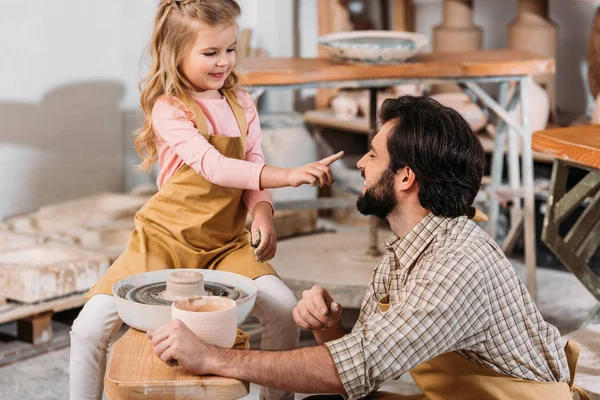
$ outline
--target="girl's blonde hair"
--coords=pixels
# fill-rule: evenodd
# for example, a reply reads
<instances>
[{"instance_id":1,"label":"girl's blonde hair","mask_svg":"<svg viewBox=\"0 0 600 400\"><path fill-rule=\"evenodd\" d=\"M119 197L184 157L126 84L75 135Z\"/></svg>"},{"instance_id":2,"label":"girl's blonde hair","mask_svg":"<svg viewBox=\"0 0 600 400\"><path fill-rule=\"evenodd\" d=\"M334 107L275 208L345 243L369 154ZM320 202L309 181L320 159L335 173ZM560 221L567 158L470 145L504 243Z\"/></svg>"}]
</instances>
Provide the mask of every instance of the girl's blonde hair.
<instances>
[{"instance_id":1,"label":"girl's blonde hair","mask_svg":"<svg viewBox=\"0 0 600 400\"><path fill-rule=\"evenodd\" d=\"M197 30L195 22L199 22L214 27L235 22L236 18L240 15L241 9L235 0L161 0L155 19L152 37L149 47L151 52L152 62L149 72L139 85L141 92L141 107L145 116L144 125L133 133L135 146L138 153L142 158L142 162L136 167L140 170L147 171L157 159L157 151L155 141L156 135L153 128L151 115L153 107L158 99L164 96L170 99L176 97L184 103L191 101L188 91L193 90L193 86L181 72L179 68L186 53L193 44ZM238 84L239 78L234 70L225 81L222 90L232 90Z\"/></svg>"}]
</instances>

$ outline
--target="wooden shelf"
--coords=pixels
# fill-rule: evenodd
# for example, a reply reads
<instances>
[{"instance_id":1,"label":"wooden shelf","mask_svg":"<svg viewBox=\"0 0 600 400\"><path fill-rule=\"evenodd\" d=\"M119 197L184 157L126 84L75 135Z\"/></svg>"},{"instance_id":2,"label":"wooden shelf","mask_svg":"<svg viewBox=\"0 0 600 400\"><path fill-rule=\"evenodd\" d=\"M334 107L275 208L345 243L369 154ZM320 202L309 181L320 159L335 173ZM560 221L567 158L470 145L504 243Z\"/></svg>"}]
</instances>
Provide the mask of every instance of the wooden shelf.
<instances>
[{"instance_id":1,"label":"wooden shelf","mask_svg":"<svg viewBox=\"0 0 600 400\"><path fill-rule=\"evenodd\" d=\"M330 109L326 109L322 110L314 110L308 111L303 114L304 121L308 124L332 129L336 129L344 131L348 131L360 134L368 135L369 129L367 118L362 117L358 117L350 119L341 119L336 117Z\"/></svg>"}]
</instances>

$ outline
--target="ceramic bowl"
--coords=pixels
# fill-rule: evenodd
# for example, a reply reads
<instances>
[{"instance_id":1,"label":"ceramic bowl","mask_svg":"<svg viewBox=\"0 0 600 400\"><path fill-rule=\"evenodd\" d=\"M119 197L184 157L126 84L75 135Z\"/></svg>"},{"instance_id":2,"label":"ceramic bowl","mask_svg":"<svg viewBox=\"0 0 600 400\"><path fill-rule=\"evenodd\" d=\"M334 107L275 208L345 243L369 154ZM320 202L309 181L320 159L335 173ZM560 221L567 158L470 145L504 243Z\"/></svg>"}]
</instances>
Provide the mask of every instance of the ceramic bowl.
<instances>
[{"instance_id":1,"label":"ceramic bowl","mask_svg":"<svg viewBox=\"0 0 600 400\"><path fill-rule=\"evenodd\" d=\"M171 309L172 319L181 321L197 336L205 342L211 345L222 348L230 348L234 345L237 333L237 311L235 301L228 298L212 296L197 297L184 299L173 302Z\"/></svg>"},{"instance_id":2,"label":"ceramic bowl","mask_svg":"<svg viewBox=\"0 0 600 400\"><path fill-rule=\"evenodd\" d=\"M190 271L190 269L168 269L134 275L117 282L113 287L113 293L120 318L129 326L144 332L158 328L171 320L171 306L146 305L130 301L119 296L122 287L129 285L135 287L151 283L166 282L168 275L175 271ZM191 269L202 274L206 282L218 282L238 287L247 295L243 298L235 301L237 306L237 325L241 324L253 309L258 289L253 280L241 275L223 271L198 269Z\"/></svg>"},{"instance_id":3,"label":"ceramic bowl","mask_svg":"<svg viewBox=\"0 0 600 400\"><path fill-rule=\"evenodd\" d=\"M428 43L427 37L420 34L409 32L387 31L380 31L372 30L370 31L354 31L333 33L319 37L319 43L324 46L330 56L334 58L349 61L369 63L398 63L403 62L421 52Z\"/></svg>"}]
</instances>

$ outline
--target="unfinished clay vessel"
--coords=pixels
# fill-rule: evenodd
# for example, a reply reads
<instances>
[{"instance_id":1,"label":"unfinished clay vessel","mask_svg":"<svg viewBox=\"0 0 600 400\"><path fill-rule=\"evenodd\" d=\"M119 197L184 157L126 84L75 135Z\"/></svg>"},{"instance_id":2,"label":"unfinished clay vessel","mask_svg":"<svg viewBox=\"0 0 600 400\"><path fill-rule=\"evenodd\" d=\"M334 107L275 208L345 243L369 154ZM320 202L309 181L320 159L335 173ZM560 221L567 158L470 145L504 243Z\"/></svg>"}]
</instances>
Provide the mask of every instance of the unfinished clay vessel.
<instances>
[{"instance_id":1,"label":"unfinished clay vessel","mask_svg":"<svg viewBox=\"0 0 600 400\"><path fill-rule=\"evenodd\" d=\"M204 276L200 273L193 271L178 271L170 274L167 278L166 290L158 295L165 300L173 301L185 298L201 296L205 296L204 281Z\"/></svg>"},{"instance_id":2,"label":"unfinished clay vessel","mask_svg":"<svg viewBox=\"0 0 600 400\"><path fill-rule=\"evenodd\" d=\"M212 296L201 296L203 297L188 298L175 301L172 305L171 312L172 319L180 320L197 336L208 344L222 348L230 348L234 345L237 333L237 311L235 301L227 298Z\"/></svg>"}]
</instances>

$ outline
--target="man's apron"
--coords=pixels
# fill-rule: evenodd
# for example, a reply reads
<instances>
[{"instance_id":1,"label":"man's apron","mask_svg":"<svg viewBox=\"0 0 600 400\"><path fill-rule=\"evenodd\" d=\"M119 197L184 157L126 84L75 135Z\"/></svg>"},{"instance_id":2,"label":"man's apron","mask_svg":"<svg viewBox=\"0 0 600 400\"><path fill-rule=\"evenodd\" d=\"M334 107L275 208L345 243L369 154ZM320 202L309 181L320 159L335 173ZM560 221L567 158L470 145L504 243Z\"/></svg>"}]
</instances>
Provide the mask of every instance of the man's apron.
<instances>
[{"instance_id":1,"label":"man's apron","mask_svg":"<svg viewBox=\"0 0 600 400\"><path fill-rule=\"evenodd\" d=\"M214 269L237 273L254 279L263 275L276 274L275 270L267 263L256 262L250 242L250 234L245 228L247 210L242 200L243 190L223 187L211 183L187 165L183 165L135 215L135 228L129 239L128 246L97 284L87 293L86 299L98 294L112 294L112 287L118 281L129 276L150 271L179 268L193 268ZM202 110L193 99L181 99L193 114L193 120L199 132L224 156L241 160L245 159L247 136L247 122L243 111L233 93L223 92L234 114L241 132L239 137L208 135L207 120Z\"/></svg>"},{"instance_id":2,"label":"man's apron","mask_svg":"<svg viewBox=\"0 0 600 400\"><path fill-rule=\"evenodd\" d=\"M443 354L417 366L410 370L410 374L423 393L422 395L401 395L385 392L379 392L367 397L371 399L400 400L571 400L576 391L579 395L580 400L590 400L589 396L581 389L574 386L575 371L580 349L580 345L569 340L565 347L565 351L570 372L570 384L564 383L531 381L507 376L483 367L454 352ZM385 312L390 308L385 296L379 304L380 311Z\"/></svg>"}]
</instances>

